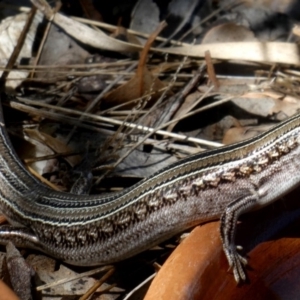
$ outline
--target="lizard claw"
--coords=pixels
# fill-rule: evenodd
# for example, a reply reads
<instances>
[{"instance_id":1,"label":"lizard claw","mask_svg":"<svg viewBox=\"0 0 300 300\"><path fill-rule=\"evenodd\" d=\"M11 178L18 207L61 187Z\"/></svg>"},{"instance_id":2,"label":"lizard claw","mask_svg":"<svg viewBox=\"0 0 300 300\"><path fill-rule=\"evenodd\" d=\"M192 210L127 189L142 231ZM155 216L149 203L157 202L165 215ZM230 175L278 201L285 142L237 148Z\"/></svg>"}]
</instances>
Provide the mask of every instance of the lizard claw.
<instances>
[{"instance_id":1,"label":"lizard claw","mask_svg":"<svg viewBox=\"0 0 300 300\"><path fill-rule=\"evenodd\" d=\"M227 249L226 249L225 253L228 261L229 263L230 269L232 269L235 280L238 283L246 281L247 277L244 269L248 262L246 258L239 254L237 251L243 248L239 246L235 247L234 246Z\"/></svg>"}]
</instances>

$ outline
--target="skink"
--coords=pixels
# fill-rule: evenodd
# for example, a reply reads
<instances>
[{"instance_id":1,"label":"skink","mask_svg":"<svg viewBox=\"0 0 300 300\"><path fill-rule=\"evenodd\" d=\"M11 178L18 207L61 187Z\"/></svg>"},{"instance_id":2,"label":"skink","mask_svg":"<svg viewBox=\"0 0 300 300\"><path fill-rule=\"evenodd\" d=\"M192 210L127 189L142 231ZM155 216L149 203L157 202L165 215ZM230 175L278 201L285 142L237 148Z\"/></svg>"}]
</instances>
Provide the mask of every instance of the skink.
<instances>
[{"instance_id":1,"label":"skink","mask_svg":"<svg viewBox=\"0 0 300 300\"><path fill-rule=\"evenodd\" d=\"M131 187L110 195L78 195L54 191L42 184L27 171L13 149L6 130L1 108L0 118L0 209L12 225L0 226L0 243L4 244L11 240L18 246L34 248L74 265L88 266L111 263L130 257L163 241L174 235L198 224L221 218L220 232L224 251L236 281L244 281L246 277L245 271L246 259L240 255L234 242L237 220L241 214L267 205L278 199L300 184L300 115L293 116L265 133L248 140L191 156L175 163Z\"/></svg>"}]
</instances>

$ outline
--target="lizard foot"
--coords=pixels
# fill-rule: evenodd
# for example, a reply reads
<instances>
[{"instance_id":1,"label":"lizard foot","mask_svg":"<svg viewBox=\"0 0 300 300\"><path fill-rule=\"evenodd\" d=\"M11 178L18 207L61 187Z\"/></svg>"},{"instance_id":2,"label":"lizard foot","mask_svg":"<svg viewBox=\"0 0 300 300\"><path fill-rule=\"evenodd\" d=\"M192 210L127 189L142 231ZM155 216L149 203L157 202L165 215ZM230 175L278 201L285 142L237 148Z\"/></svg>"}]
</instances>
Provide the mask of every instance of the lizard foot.
<instances>
[{"instance_id":1,"label":"lizard foot","mask_svg":"<svg viewBox=\"0 0 300 300\"><path fill-rule=\"evenodd\" d=\"M230 268L233 271L234 277L237 283L243 282L247 279L245 270L244 269L248 262L247 259L238 253L238 250L242 250L242 246L232 246L225 250L225 254L227 258Z\"/></svg>"}]
</instances>

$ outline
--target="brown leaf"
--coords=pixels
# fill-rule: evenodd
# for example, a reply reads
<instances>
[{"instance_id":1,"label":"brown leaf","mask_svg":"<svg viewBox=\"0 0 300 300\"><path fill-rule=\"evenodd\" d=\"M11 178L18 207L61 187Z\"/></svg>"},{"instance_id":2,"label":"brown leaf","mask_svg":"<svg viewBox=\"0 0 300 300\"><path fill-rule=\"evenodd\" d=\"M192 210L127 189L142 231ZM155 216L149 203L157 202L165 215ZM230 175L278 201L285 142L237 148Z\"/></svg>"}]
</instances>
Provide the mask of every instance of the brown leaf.
<instances>
[{"instance_id":1,"label":"brown leaf","mask_svg":"<svg viewBox=\"0 0 300 300\"><path fill-rule=\"evenodd\" d=\"M94 4L92 0L79 0L80 4L85 14L90 20L103 21L102 15L100 14L94 6Z\"/></svg>"},{"instance_id":2,"label":"brown leaf","mask_svg":"<svg viewBox=\"0 0 300 300\"><path fill-rule=\"evenodd\" d=\"M231 144L245 140L253 137L258 135L259 134L264 132L274 126L272 125L262 125L260 126L253 126L239 127L231 128L227 130L223 138L222 143L226 145Z\"/></svg>"},{"instance_id":3,"label":"brown leaf","mask_svg":"<svg viewBox=\"0 0 300 300\"><path fill-rule=\"evenodd\" d=\"M141 54L138 67L136 73L128 82L114 90L108 93L104 96L103 101L105 105L111 107L129 102L130 101L138 98L151 92L152 93L150 103L152 104L161 95L162 91L161 91L166 85L150 72L146 66L148 52L153 42L161 30L165 27L165 23L161 23L157 29L149 38ZM132 103L132 102L122 107L131 108L136 106L136 102Z\"/></svg>"},{"instance_id":4,"label":"brown leaf","mask_svg":"<svg viewBox=\"0 0 300 300\"><path fill-rule=\"evenodd\" d=\"M20 300L20 298L5 284L1 279L0 282L0 292L1 290L0 296L0 300Z\"/></svg>"}]
</instances>

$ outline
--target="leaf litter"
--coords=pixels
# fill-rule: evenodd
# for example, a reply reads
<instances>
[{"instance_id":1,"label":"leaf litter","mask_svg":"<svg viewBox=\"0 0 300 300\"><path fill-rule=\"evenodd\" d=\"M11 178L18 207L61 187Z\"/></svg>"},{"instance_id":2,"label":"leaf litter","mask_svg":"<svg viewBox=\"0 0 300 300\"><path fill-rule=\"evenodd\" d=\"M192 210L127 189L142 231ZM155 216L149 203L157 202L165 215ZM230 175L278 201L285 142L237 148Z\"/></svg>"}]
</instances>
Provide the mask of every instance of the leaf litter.
<instances>
[{"instance_id":1,"label":"leaf litter","mask_svg":"<svg viewBox=\"0 0 300 300\"><path fill-rule=\"evenodd\" d=\"M44 0L31 0L38 9L21 50L11 69L5 69L26 22L28 11L11 16L4 16L0 25L0 38L3 42L0 48L0 59L2 70L9 73L5 81L6 92L11 95L5 104L18 111L15 118L8 120L8 128L18 152L23 161L42 160L48 162L40 167L31 166L34 172L60 190L69 190L76 180L76 176L90 171L93 175L92 193L110 192L125 188L177 160L197 152L242 140L265 130L275 123L299 111L299 63L297 28L293 28L293 22L288 15L289 7L280 7L280 12L287 16L272 33L272 27L258 31L252 13L262 18L267 8L236 2L222 4L215 8L206 3L202 6L191 6L187 18L179 12L186 4L180 1L172 1L169 7L152 3L153 13L149 14L143 1L137 1L136 7L125 8L119 3L119 9L131 18L131 29L106 23L104 10L92 15L93 7L89 1L82 1L82 8L92 19L77 18L64 12L65 7L53 8ZM147 252L117 265L116 271L107 281L112 290L103 294L95 294L92 299L121 299L154 272L153 262L163 263L171 250L164 243L161 248ZM45 283L84 272L76 268L61 275L57 272L65 267L62 263L57 271L51 266L40 279ZM40 295L44 299L58 299L56 295L75 295L74 289L67 289ZM31 152L25 152L23 132L27 133L29 142L35 146ZM78 295L86 293L92 286L83 286ZM166 30L162 22L165 18L169 23ZM36 147L41 142L44 147Z\"/></svg>"}]
</instances>

